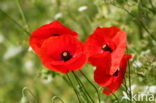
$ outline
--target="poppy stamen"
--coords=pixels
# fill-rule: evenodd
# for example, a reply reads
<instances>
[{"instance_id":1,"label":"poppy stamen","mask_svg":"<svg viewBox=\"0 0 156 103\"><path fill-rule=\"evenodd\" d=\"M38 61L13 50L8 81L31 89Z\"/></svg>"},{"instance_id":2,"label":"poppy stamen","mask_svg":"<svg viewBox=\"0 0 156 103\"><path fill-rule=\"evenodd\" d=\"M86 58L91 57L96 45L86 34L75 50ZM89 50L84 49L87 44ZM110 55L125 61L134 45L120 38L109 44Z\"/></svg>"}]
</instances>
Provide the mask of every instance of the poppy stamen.
<instances>
[{"instance_id":1,"label":"poppy stamen","mask_svg":"<svg viewBox=\"0 0 156 103\"><path fill-rule=\"evenodd\" d=\"M117 77L119 74L120 70L118 68L113 75L113 76Z\"/></svg>"},{"instance_id":2,"label":"poppy stamen","mask_svg":"<svg viewBox=\"0 0 156 103\"><path fill-rule=\"evenodd\" d=\"M104 51L107 51L112 52L113 50L106 44L105 43L102 47L103 52Z\"/></svg>"},{"instance_id":3,"label":"poppy stamen","mask_svg":"<svg viewBox=\"0 0 156 103\"><path fill-rule=\"evenodd\" d=\"M59 34L52 34L52 36L59 36Z\"/></svg>"},{"instance_id":4,"label":"poppy stamen","mask_svg":"<svg viewBox=\"0 0 156 103\"><path fill-rule=\"evenodd\" d=\"M71 59L72 57L72 56L69 51L65 51L61 54L61 58L63 61L67 61Z\"/></svg>"}]
</instances>

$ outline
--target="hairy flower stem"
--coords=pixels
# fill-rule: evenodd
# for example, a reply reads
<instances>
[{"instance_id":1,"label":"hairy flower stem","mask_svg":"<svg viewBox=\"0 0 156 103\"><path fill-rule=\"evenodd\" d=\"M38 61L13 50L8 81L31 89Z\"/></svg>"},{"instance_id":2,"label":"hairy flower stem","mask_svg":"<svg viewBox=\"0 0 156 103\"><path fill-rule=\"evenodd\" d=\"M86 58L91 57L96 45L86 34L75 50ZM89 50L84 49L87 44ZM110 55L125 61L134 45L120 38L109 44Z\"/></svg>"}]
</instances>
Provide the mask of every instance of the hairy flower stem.
<instances>
[{"instance_id":1,"label":"hairy flower stem","mask_svg":"<svg viewBox=\"0 0 156 103\"><path fill-rule=\"evenodd\" d=\"M124 79L123 87L125 88L125 91L129 97L129 95L128 85L127 82L126 78L127 74Z\"/></svg>"},{"instance_id":2,"label":"hairy flower stem","mask_svg":"<svg viewBox=\"0 0 156 103\"><path fill-rule=\"evenodd\" d=\"M123 85L127 94L128 96L129 94L127 83L125 78L125 83Z\"/></svg>"},{"instance_id":3,"label":"hairy flower stem","mask_svg":"<svg viewBox=\"0 0 156 103\"><path fill-rule=\"evenodd\" d=\"M78 77L74 75L76 74L73 74L75 78L75 79L77 82L81 91L84 95L82 96L86 99L84 100L87 100L87 103L90 103L88 96L86 92L83 87L83 85L81 85L81 81L77 78Z\"/></svg>"},{"instance_id":4,"label":"hairy flower stem","mask_svg":"<svg viewBox=\"0 0 156 103\"><path fill-rule=\"evenodd\" d=\"M79 84L83 89L84 90L84 94L88 94L87 95L93 103L95 103L91 96L89 94L87 90L84 85L75 73L73 70L72 73ZM88 103L90 103L89 101Z\"/></svg>"},{"instance_id":5,"label":"hairy flower stem","mask_svg":"<svg viewBox=\"0 0 156 103\"><path fill-rule=\"evenodd\" d=\"M66 75L69 81L69 82L73 89L78 99L79 103L82 103L79 96L77 91L75 87L74 86L74 85L71 80L68 74Z\"/></svg>"},{"instance_id":6,"label":"hairy flower stem","mask_svg":"<svg viewBox=\"0 0 156 103\"><path fill-rule=\"evenodd\" d=\"M0 12L7 16L8 18L8 20L9 18L11 22L12 21L14 23L20 28L28 35L31 33L24 28L23 27L22 25L17 22L15 21L17 20L15 20L8 15L7 13L0 9Z\"/></svg>"},{"instance_id":7,"label":"hairy flower stem","mask_svg":"<svg viewBox=\"0 0 156 103\"><path fill-rule=\"evenodd\" d=\"M111 91L113 90L108 89L110 88L104 87L106 89L110 92L111 92L114 97L118 102L120 101L118 97L115 95L116 94Z\"/></svg>"},{"instance_id":8,"label":"hairy flower stem","mask_svg":"<svg viewBox=\"0 0 156 103\"><path fill-rule=\"evenodd\" d=\"M22 18L23 23L25 24L27 32L28 31L30 31L30 28L28 24L25 16L22 8L20 4L19 0L16 0L18 8Z\"/></svg>"},{"instance_id":9,"label":"hairy flower stem","mask_svg":"<svg viewBox=\"0 0 156 103\"><path fill-rule=\"evenodd\" d=\"M128 67L129 73L128 71L129 75L129 87L130 91L129 89L130 94L129 92L130 96L130 103L132 103L132 97L131 84L131 77L130 73L131 75L130 64L128 61Z\"/></svg>"},{"instance_id":10,"label":"hairy flower stem","mask_svg":"<svg viewBox=\"0 0 156 103\"><path fill-rule=\"evenodd\" d=\"M100 101L100 96L99 92L97 88L88 78L80 69L79 71L86 79L91 85L95 90L97 94L99 102L100 103L101 99Z\"/></svg>"},{"instance_id":11,"label":"hairy flower stem","mask_svg":"<svg viewBox=\"0 0 156 103\"><path fill-rule=\"evenodd\" d=\"M80 82L75 76L74 74L74 76L79 86L80 92L84 93L83 94L83 98L84 96L85 101L87 101L87 103L90 103L88 96L86 92Z\"/></svg>"}]
</instances>

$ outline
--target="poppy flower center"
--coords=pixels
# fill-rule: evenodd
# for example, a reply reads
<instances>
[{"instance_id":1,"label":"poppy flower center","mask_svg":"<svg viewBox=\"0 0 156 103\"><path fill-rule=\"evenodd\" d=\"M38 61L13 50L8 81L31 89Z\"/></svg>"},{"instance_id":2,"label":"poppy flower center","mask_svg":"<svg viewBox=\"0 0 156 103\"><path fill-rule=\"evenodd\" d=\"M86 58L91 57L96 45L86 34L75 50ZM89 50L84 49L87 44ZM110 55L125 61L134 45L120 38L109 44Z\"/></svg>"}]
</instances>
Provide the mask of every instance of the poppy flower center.
<instances>
[{"instance_id":1,"label":"poppy flower center","mask_svg":"<svg viewBox=\"0 0 156 103\"><path fill-rule=\"evenodd\" d=\"M118 68L113 75L115 77L117 77L119 74L120 70Z\"/></svg>"},{"instance_id":2,"label":"poppy flower center","mask_svg":"<svg viewBox=\"0 0 156 103\"><path fill-rule=\"evenodd\" d=\"M113 50L106 44L105 43L102 47L103 52L104 51L107 51L112 52Z\"/></svg>"},{"instance_id":3,"label":"poppy flower center","mask_svg":"<svg viewBox=\"0 0 156 103\"><path fill-rule=\"evenodd\" d=\"M64 51L63 53L62 51L61 58L63 61L67 61L71 59L72 57L72 56L69 51Z\"/></svg>"},{"instance_id":4,"label":"poppy flower center","mask_svg":"<svg viewBox=\"0 0 156 103\"><path fill-rule=\"evenodd\" d=\"M52 34L52 36L59 36L59 34Z\"/></svg>"}]
</instances>

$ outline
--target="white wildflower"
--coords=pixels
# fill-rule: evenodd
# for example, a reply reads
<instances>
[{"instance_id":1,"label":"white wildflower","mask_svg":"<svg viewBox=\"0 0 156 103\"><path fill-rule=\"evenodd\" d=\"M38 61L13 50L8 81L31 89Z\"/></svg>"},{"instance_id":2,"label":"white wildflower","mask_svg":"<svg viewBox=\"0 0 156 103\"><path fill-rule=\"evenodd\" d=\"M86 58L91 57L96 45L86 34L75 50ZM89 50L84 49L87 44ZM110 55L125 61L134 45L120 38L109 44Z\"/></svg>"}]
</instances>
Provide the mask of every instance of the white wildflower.
<instances>
[{"instance_id":1,"label":"white wildflower","mask_svg":"<svg viewBox=\"0 0 156 103\"><path fill-rule=\"evenodd\" d=\"M152 51L149 49L146 50L141 52L141 55L145 55L150 53Z\"/></svg>"},{"instance_id":2,"label":"white wildflower","mask_svg":"<svg viewBox=\"0 0 156 103\"><path fill-rule=\"evenodd\" d=\"M62 13L58 13L54 16L54 20L55 18L56 20L62 17L64 15Z\"/></svg>"},{"instance_id":3,"label":"white wildflower","mask_svg":"<svg viewBox=\"0 0 156 103\"><path fill-rule=\"evenodd\" d=\"M11 58L15 56L21 52L22 51L22 47L20 46L15 46L17 47L12 47L8 48L8 49L4 55L3 58L6 60Z\"/></svg>"},{"instance_id":4,"label":"white wildflower","mask_svg":"<svg viewBox=\"0 0 156 103\"><path fill-rule=\"evenodd\" d=\"M136 60L133 64L134 67L140 67L138 68L142 67L143 64L138 60Z\"/></svg>"},{"instance_id":5,"label":"white wildflower","mask_svg":"<svg viewBox=\"0 0 156 103\"><path fill-rule=\"evenodd\" d=\"M82 12L88 9L88 7L86 6L82 6L77 9L79 10L77 11Z\"/></svg>"}]
</instances>

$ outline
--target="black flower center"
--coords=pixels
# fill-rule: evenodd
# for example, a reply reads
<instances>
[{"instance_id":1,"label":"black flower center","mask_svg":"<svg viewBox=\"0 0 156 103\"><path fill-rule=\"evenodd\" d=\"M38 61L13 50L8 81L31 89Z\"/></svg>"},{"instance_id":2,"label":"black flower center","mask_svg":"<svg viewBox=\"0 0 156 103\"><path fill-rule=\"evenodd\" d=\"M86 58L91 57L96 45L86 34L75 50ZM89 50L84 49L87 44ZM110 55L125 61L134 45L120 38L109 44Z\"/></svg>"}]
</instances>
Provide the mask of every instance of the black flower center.
<instances>
[{"instance_id":1,"label":"black flower center","mask_svg":"<svg viewBox=\"0 0 156 103\"><path fill-rule=\"evenodd\" d=\"M106 44L105 43L102 47L103 52L104 51L107 51L112 52L113 50Z\"/></svg>"},{"instance_id":2,"label":"black flower center","mask_svg":"<svg viewBox=\"0 0 156 103\"><path fill-rule=\"evenodd\" d=\"M72 57L72 56L69 51L64 51L63 53L62 51L61 58L63 61L67 61L71 59Z\"/></svg>"},{"instance_id":3,"label":"black flower center","mask_svg":"<svg viewBox=\"0 0 156 103\"><path fill-rule=\"evenodd\" d=\"M118 68L113 75L113 76L117 77L119 74L120 70Z\"/></svg>"},{"instance_id":4,"label":"black flower center","mask_svg":"<svg viewBox=\"0 0 156 103\"><path fill-rule=\"evenodd\" d=\"M61 34L52 34L52 36L59 36Z\"/></svg>"}]
</instances>

